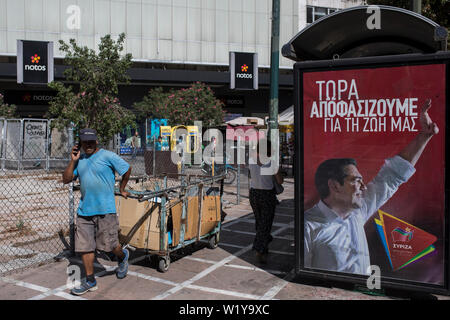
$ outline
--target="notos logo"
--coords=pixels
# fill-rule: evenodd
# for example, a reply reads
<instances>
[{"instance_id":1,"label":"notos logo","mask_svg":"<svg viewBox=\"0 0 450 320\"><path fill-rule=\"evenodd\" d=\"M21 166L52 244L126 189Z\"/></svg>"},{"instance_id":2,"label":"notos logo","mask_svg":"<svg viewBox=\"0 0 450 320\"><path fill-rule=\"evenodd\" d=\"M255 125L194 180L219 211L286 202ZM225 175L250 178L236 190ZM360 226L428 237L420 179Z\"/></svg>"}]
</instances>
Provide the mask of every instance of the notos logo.
<instances>
[{"instance_id":1,"label":"notos logo","mask_svg":"<svg viewBox=\"0 0 450 320\"><path fill-rule=\"evenodd\" d=\"M241 67L241 71L246 73L237 73L236 76L238 78L245 78L252 79L253 77L253 75L248 73L247 74L249 67L245 64L244 63Z\"/></svg>"},{"instance_id":2,"label":"notos logo","mask_svg":"<svg viewBox=\"0 0 450 320\"><path fill-rule=\"evenodd\" d=\"M34 63L39 63L40 57L40 55L39 57L36 53L34 56L31 56L31 62Z\"/></svg>"},{"instance_id":3,"label":"notos logo","mask_svg":"<svg viewBox=\"0 0 450 320\"><path fill-rule=\"evenodd\" d=\"M35 55L31 56L31 65L28 64L24 66L25 70L28 71L40 71L45 72L46 70L46 66L44 65L38 65L41 58L40 57L38 54L33 54Z\"/></svg>"}]
</instances>

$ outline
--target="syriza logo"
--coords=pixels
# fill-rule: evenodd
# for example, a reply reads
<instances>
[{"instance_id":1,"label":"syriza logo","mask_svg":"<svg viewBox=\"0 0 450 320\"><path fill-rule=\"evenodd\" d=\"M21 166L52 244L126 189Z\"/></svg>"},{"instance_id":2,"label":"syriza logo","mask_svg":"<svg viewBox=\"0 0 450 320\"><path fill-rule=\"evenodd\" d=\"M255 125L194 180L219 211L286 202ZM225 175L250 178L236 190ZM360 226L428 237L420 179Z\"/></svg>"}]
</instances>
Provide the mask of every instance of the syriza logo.
<instances>
[{"instance_id":1,"label":"syriza logo","mask_svg":"<svg viewBox=\"0 0 450 320\"><path fill-rule=\"evenodd\" d=\"M411 241L413 237L413 230L407 227L404 229L397 227L392 232L393 244L393 248L404 249L410 250L413 248L408 244L407 243Z\"/></svg>"},{"instance_id":2,"label":"syriza logo","mask_svg":"<svg viewBox=\"0 0 450 320\"><path fill-rule=\"evenodd\" d=\"M435 246L433 244L437 241L437 237L407 222L380 210L377 210L381 219L374 219L379 236L388 258L390 264L393 271L399 270L413 263L421 260L436 250Z\"/></svg>"},{"instance_id":3,"label":"syriza logo","mask_svg":"<svg viewBox=\"0 0 450 320\"><path fill-rule=\"evenodd\" d=\"M46 70L46 66L44 65L39 65L40 59L41 59L39 55L38 54L34 54L30 59L31 60L31 64L26 64L24 67L26 71L38 71L45 72Z\"/></svg>"},{"instance_id":4,"label":"syriza logo","mask_svg":"<svg viewBox=\"0 0 450 320\"><path fill-rule=\"evenodd\" d=\"M253 77L254 76L250 73L247 73L249 68L246 64L243 64L240 69L242 73L237 73L236 76L238 78L245 78L252 79Z\"/></svg>"}]
</instances>

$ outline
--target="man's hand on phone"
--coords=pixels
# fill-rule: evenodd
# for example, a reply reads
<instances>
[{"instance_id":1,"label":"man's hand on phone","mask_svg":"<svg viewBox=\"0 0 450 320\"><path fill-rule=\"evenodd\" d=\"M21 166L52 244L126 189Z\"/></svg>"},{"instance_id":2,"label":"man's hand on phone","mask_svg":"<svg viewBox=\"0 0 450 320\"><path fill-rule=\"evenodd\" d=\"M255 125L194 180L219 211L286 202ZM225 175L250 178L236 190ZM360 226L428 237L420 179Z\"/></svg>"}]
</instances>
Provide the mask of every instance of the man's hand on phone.
<instances>
[{"instance_id":1,"label":"man's hand on phone","mask_svg":"<svg viewBox=\"0 0 450 320\"><path fill-rule=\"evenodd\" d=\"M81 149L79 144L75 145L72 149L71 157L73 161L78 161L80 157L81 153Z\"/></svg>"}]
</instances>

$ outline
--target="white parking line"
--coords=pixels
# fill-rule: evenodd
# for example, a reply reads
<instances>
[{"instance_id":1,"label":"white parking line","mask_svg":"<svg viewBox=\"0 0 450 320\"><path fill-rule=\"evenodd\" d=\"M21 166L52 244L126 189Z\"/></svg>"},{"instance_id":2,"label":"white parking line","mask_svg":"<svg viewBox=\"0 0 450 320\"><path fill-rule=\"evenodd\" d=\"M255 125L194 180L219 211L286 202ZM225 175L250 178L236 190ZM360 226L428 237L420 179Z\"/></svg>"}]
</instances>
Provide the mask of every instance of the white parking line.
<instances>
[{"instance_id":1,"label":"white parking line","mask_svg":"<svg viewBox=\"0 0 450 320\"><path fill-rule=\"evenodd\" d=\"M9 278L4 277L0 277L0 280L4 282L27 288L33 290L45 293L52 291L51 289L37 285ZM71 300L86 300L86 299L68 294L64 292L54 292L53 294L60 297Z\"/></svg>"},{"instance_id":2,"label":"white parking line","mask_svg":"<svg viewBox=\"0 0 450 320\"><path fill-rule=\"evenodd\" d=\"M243 231L237 230L233 230L226 228L222 228L221 231L224 231L237 233L249 235L255 235L255 232ZM293 240L295 239L291 236L273 236L274 239L285 240Z\"/></svg>"},{"instance_id":3,"label":"white parking line","mask_svg":"<svg viewBox=\"0 0 450 320\"><path fill-rule=\"evenodd\" d=\"M178 283L132 271L127 272L129 275L152 281L161 283L174 287L153 298L153 300L161 300L185 288L198 290L206 292L217 293L247 299L272 299L288 282L294 276L289 273L285 278L280 280L278 284L271 288L264 296L260 296L227 290L217 289L192 284L215 270L223 266L234 268L257 271L262 271L271 273L286 274L284 272L273 270L267 270L245 266L230 264L231 261L242 255L251 249L252 245L244 246L246 247L221 242L222 245L240 248L241 250L234 254L218 262L209 260L191 257L184 257L185 259L198 261L212 264L213 265L183 283ZM52 295L61 297L72 300L86 300L85 298L74 296L63 291L69 288L65 285L55 289L51 289L29 283L7 278L0 278L0 280L20 286L26 287L43 293L29 299L32 300L40 300ZM100 276L115 269L117 267L107 266L99 264L95 264L106 269L94 275ZM145 255L129 261L131 264L142 260L148 257ZM283 227L273 233L275 235L291 227L291 224ZM270 251L273 253L289 255L293 255L293 253L278 251Z\"/></svg>"},{"instance_id":4,"label":"white parking line","mask_svg":"<svg viewBox=\"0 0 450 320\"><path fill-rule=\"evenodd\" d=\"M260 300L262 297L260 296L249 294L238 292L231 291L227 290L218 289L206 287L194 285L185 286L190 289L194 289L207 292L220 294L232 296L241 298L248 299Z\"/></svg>"},{"instance_id":5,"label":"white parking line","mask_svg":"<svg viewBox=\"0 0 450 320\"><path fill-rule=\"evenodd\" d=\"M161 300L177 292L190 285L194 282L202 278L224 265L238 257L251 249L251 244L239 251L234 255L229 256L206 269L196 275L190 279L185 281L184 282L169 290L164 293L157 296L151 300Z\"/></svg>"},{"instance_id":6,"label":"white parking line","mask_svg":"<svg viewBox=\"0 0 450 320\"><path fill-rule=\"evenodd\" d=\"M279 251L275 250L270 250L269 252L271 253L285 255L294 255L294 253L290 252ZM231 247L240 248L244 248L243 246L237 245L221 242L220 241L219 246L222 245Z\"/></svg>"},{"instance_id":7,"label":"white parking line","mask_svg":"<svg viewBox=\"0 0 450 320\"><path fill-rule=\"evenodd\" d=\"M240 265L232 264L226 264L225 267L229 267L231 268L247 270L254 271L265 272L273 274L286 274L286 272L277 270L268 269L264 269L253 267ZM195 261L197 261L210 264L214 264L218 261L214 261L200 258L190 257L183 257L183 259Z\"/></svg>"},{"instance_id":8,"label":"white parking line","mask_svg":"<svg viewBox=\"0 0 450 320\"><path fill-rule=\"evenodd\" d=\"M264 296L262 296L261 300L272 300L295 276L295 270L293 269L282 279L278 280L278 283L264 294Z\"/></svg>"},{"instance_id":9,"label":"white parking line","mask_svg":"<svg viewBox=\"0 0 450 320\"><path fill-rule=\"evenodd\" d=\"M252 245L248 245L240 250L236 253L220 261L206 269L201 272L190 279L163 293L153 298L152 300L160 300L164 299L188 286L190 286L195 282L209 274L219 268L225 265L242 255L251 250ZM283 231L286 228L280 228L274 232L274 235Z\"/></svg>"},{"instance_id":10,"label":"white parking line","mask_svg":"<svg viewBox=\"0 0 450 320\"><path fill-rule=\"evenodd\" d=\"M41 300L49 296L53 295L65 297L67 299L79 298L63 291L68 289L68 285L67 284L60 287L53 289L47 289L46 291L39 295L30 298L27 300ZM102 271L95 274L96 277L99 277L107 273L116 269L116 267L103 265L98 263L94 263L94 267L95 266L106 269ZM140 261L146 258L146 256L141 256L129 261L129 263L135 263ZM82 264L82 263L81 259L76 258L78 259L74 259L71 261L76 262ZM87 300L83 298L82 300Z\"/></svg>"}]
</instances>

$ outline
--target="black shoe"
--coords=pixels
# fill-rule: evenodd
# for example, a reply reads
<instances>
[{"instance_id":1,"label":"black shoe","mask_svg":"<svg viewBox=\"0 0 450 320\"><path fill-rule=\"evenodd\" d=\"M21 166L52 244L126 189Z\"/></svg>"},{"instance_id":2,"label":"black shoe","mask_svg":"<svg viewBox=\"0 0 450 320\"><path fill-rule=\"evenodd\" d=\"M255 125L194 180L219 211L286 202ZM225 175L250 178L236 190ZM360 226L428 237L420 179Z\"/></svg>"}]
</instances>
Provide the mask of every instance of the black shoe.
<instances>
[{"instance_id":1,"label":"black shoe","mask_svg":"<svg viewBox=\"0 0 450 320\"><path fill-rule=\"evenodd\" d=\"M267 253L262 253L257 251L255 255L256 257L257 262L261 264L266 264L267 262Z\"/></svg>"}]
</instances>

